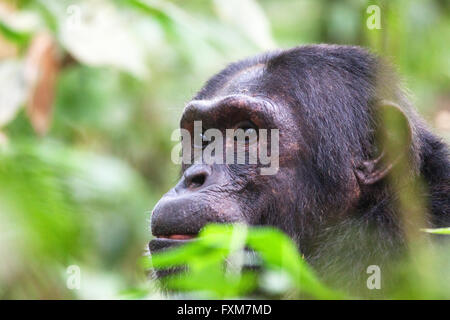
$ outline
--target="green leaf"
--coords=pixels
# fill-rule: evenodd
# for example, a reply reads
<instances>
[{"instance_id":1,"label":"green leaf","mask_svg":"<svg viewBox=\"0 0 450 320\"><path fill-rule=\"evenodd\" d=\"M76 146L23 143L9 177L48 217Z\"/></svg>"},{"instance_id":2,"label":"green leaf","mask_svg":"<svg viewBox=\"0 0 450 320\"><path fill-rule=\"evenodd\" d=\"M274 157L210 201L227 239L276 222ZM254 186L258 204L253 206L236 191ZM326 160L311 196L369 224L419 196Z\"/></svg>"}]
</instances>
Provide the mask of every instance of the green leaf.
<instances>
[{"instance_id":1,"label":"green leaf","mask_svg":"<svg viewBox=\"0 0 450 320\"><path fill-rule=\"evenodd\" d=\"M29 41L31 37L31 33L23 32L15 30L0 20L0 33L7 39L22 46L26 45Z\"/></svg>"},{"instance_id":2,"label":"green leaf","mask_svg":"<svg viewBox=\"0 0 450 320\"><path fill-rule=\"evenodd\" d=\"M262 227L249 230L249 236L247 240L248 245L260 254L265 262L270 266L279 268L286 271L291 277L295 285L299 291L309 294L319 299L339 299L344 297L342 293L332 291L322 284L313 271L300 256L297 248L291 240L284 234L277 230L265 227Z\"/></svg>"},{"instance_id":3,"label":"green leaf","mask_svg":"<svg viewBox=\"0 0 450 320\"><path fill-rule=\"evenodd\" d=\"M256 251L261 257L267 268L285 271L290 277L298 291L319 299L336 299L345 297L340 293L334 291L323 285L313 271L301 257L296 246L289 237L277 230L266 227L249 228L243 225L233 225L213 224L205 227L200 233L197 239L183 246L152 255L152 265L157 268L165 268L184 265L188 267L188 271L165 280L167 286L181 290L206 291L218 296L232 296L236 294L249 291L256 286L256 274L245 272L229 272L223 266L224 260L232 258L234 253L241 252L247 246ZM150 266L148 259L146 265Z\"/></svg>"},{"instance_id":4,"label":"green leaf","mask_svg":"<svg viewBox=\"0 0 450 320\"><path fill-rule=\"evenodd\" d=\"M422 231L433 234L441 234L450 235L450 227L446 228L442 228L430 229L422 229Z\"/></svg>"}]
</instances>

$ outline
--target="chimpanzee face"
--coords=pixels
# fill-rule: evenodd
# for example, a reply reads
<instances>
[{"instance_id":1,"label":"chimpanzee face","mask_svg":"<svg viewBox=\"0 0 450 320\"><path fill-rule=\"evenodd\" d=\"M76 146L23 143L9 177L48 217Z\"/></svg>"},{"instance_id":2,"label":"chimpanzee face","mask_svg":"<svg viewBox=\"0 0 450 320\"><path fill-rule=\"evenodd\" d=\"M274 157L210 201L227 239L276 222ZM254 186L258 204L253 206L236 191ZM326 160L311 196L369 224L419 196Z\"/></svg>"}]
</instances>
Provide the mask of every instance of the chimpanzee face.
<instances>
[{"instance_id":1,"label":"chimpanzee face","mask_svg":"<svg viewBox=\"0 0 450 320\"><path fill-rule=\"evenodd\" d=\"M161 198L152 213L152 233L157 238L150 243L151 251L176 243L181 243L195 237L203 226L209 223L230 223L239 222L251 225L273 224L282 228L287 220L296 219L290 216L296 200L296 165L300 151L301 131L295 122L295 118L288 106L279 99L264 92L262 66L248 68L224 83L218 92L206 97L198 98L188 103L182 116L180 127L188 133L189 142L183 141L182 177L175 187ZM194 154L200 150L206 152L213 142L220 142L210 157L210 161L196 161ZM218 134L212 140L210 132ZM240 162L238 150L243 151ZM256 155L255 161L251 162L251 155ZM239 139L239 133L243 134L243 140Z\"/></svg>"},{"instance_id":2,"label":"chimpanzee face","mask_svg":"<svg viewBox=\"0 0 450 320\"><path fill-rule=\"evenodd\" d=\"M185 108L180 123L183 139L182 177L176 186L160 199L153 211L151 226L155 239L149 244L152 251L173 244L189 241L208 223L229 223L240 222L251 225L271 225L285 232L303 248L325 227L324 223L338 220L349 215L358 204L363 192L372 193L367 186L381 180L389 170L371 157L375 155L374 140L373 95L376 91L371 72L375 74L372 58L362 50L350 47L310 46L262 56L233 64L211 79Z\"/></svg>"}]
</instances>

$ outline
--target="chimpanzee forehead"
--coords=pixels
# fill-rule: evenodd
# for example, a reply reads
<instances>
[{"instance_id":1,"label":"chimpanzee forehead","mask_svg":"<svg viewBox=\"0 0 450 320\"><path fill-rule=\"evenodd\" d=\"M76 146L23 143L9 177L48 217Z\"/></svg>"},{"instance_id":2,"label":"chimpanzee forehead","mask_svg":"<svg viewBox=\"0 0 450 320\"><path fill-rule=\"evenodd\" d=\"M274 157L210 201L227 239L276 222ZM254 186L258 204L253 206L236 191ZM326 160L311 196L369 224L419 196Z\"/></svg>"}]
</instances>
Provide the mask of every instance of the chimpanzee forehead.
<instances>
[{"instance_id":1,"label":"chimpanzee forehead","mask_svg":"<svg viewBox=\"0 0 450 320\"><path fill-rule=\"evenodd\" d=\"M225 77L222 81L222 83L219 83L214 93L215 97L221 96L225 96L234 94L238 94L255 95L261 92L261 81L265 72L265 63L259 63L249 66L245 67L238 71L228 77Z\"/></svg>"}]
</instances>

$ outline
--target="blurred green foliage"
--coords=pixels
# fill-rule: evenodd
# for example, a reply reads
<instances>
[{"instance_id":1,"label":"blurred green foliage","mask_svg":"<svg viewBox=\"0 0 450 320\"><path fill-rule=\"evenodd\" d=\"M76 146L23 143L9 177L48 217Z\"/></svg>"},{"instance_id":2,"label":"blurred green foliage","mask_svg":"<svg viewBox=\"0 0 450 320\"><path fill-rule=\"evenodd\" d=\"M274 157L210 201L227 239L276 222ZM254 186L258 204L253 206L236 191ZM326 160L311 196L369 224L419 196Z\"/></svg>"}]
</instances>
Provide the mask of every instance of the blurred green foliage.
<instances>
[{"instance_id":1,"label":"blurred green foliage","mask_svg":"<svg viewBox=\"0 0 450 320\"><path fill-rule=\"evenodd\" d=\"M177 127L183 106L208 77L231 61L266 50L320 42L363 45L391 59L404 77L404 81L413 93L419 110L443 136L450 138L450 66L448 42L450 38L450 6L447 0L388 1L276 0L153 1L149 0L1 0L0 5L0 250L0 298L62 298L161 297L145 277L137 262L143 253L150 236L148 231L149 211L160 197L177 180L178 168L169 159L174 141L170 141L171 131ZM198 264L190 277L178 278L173 286L207 293L205 297L227 297L245 294L256 285L252 273L226 275L216 267L222 257L230 254L231 231L215 226L204 231L207 240L192 246L190 250L215 247L210 253L212 264ZM41 33L49 34L57 45L60 62L55 90L47 93L53 96L52 111L45 116L52 119L52 124L45 136L37 135L27 112L32 85L27 82L28 60L33 39ZM284 237L272 230L249 230L247 239L241 240L240 247L246 243L260 252L268 267L277 270L277 280L269 286L273 292L285 272L294 284L280 291L299 290L294 274L301 270L303 288L310 297L327 298L336 296L319 282ZM82 270L82 286L80 290L68 290L66 267L77 264ZM382 29L371 30L366 27L367 7L372 4L380 5ZM180 251L155 262L176 261L195 266L197 259ZM282 267L278 261L279 257L269 245L285 247ZM204 267L211 278L204 278L195 271L204 273ZM206 280L217 283L207 289Z\"/></svg>"},{"instance_id":2,"label":"blurred green foliage","mask_svg":"<svg viewBox=\"0 0 450 320\"><path fill-rule=\"evenodd\" d=\"M148 266L161 269L176 266L186 266L190 271L164 279L164 285L171 289L184 290L192 293L199 292L207 297L216 298L232 298L251 293L257 288L257 276L253 271L245 271L245 267L259 267L258 258L263 260L265 268L264 274L259 277L267 282L265 295L274 295L278 284L283 282L283 276L288 276L285 280L285 286L281 288L284 293L288 292L292 296L301 293L313 298L326 299L337 299L345 297L344 295L326 288L318 279L314 273L299 255L296 245L285 234L270 228L250 228L240 225L231 226L223 225L209 225L202 230L198 239L184 246L162 253L153 255ZM247 260L253 259L257 261L245 261L245 247L255 251L259 255L247 256ZM224 267L224 260L227 256L226 267Z\"/></svg>"}]
</instances>

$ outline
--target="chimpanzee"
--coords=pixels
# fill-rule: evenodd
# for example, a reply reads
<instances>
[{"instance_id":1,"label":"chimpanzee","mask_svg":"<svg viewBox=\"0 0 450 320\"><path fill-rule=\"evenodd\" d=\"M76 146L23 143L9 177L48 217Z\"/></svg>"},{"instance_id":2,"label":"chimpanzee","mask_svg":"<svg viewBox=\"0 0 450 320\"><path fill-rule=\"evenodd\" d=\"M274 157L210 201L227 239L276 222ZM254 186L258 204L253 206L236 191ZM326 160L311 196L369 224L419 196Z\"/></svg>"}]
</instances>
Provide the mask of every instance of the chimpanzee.
<instances>
[{"instance_id":1,"label":"chimpanzee","mask_svg":"<svg viewBox=\"0 0 450 320\"><path fill-rule=\"evenodd\" d=\"M240 128L244 130L279 129L279 167L275 174L261 174L261 164L182 164L182 179L158 203L152 212L151 229L154 237L149 246L151 252L194 238L205 224L241 222L251 225L268 225L281 229L296 242L302 255L323 275L346 286L345 282L367 277L366 268L371 264L382 266L405 252L409 238L422 227L450 227L450 167L448 147L429 129L415 112L389 63L358 46L322 45L303 46L263 54L231 64L209 80L185 108L180 126L193 134L193 121L202 121L203 130L215 128L223 132L228 128Z\"/></svg>"}]
</instances>

